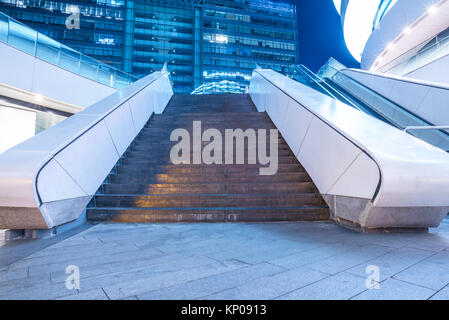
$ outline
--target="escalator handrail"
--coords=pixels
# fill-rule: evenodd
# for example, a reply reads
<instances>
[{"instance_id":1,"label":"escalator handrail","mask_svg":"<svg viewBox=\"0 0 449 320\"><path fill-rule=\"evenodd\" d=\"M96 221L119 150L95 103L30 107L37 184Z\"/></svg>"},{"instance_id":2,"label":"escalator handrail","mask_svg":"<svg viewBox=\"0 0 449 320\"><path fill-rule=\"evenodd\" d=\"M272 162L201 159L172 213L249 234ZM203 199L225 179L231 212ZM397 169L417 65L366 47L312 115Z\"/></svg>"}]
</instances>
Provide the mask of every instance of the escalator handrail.
<instances>
[{"instance_id":1,"label":"escalator handrail","mask_svg":"<svg viewBox=\"0 0 449 320\"><path fill-rule=\"evenodd\" d=\"M303 65L298 65L300 66L295 66L296 68L301 70L305 74L328 93L331 97L337 100L340 100L334 95L322 84L323 80ZM340 97L344 99L346 102L356 109L360 111L364 111L352 101L343 95L339 94ZM315 79L319 79L319 81L317 80Z\"/></svg>"},{"instance_id":2,"label":"escalator handrail","mask_svg":"<svg viewBox=\"0 0 449 320\"><path fill-rule=\"evenodd\" d=\"M371 92L375 95L387 101L399 109L403 110L404 112L408 113L417 119L425 123L430 127L435 127L435 125L415 114L404 108L398 104L384 96L384 95L378 93L372 89L368 87L362 83L354 79L348 75L343 72L339 71L338 74L342 75L346 78L356 83L367 90L367 91ZM440 132L447 134L446 132L442 131ZM405 129L405 126L401 128Z\"/></svg>"}]
</instances>

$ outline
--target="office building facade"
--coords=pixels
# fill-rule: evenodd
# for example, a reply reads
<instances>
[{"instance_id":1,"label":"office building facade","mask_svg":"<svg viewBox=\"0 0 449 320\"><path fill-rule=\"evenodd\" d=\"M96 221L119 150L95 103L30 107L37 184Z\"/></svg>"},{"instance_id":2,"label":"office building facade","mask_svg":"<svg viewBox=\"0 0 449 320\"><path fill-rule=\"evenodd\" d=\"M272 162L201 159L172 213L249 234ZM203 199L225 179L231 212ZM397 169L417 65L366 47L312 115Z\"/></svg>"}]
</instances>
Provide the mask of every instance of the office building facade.
<instances>
[{"instance_id":1,"label":"office building facade","mask_svg":"<svg viewBox=\"0 0 449 320\"><path fill-rule=\"evenodd\" d=\"M0 0L0 10L11 17L28 25L40 32L87 55L137 76L142 77L161 68L163 64L167 62L176 93L189 93L202 84L212 84L228 81L244 90L248 85L252 71L257 64L263 67L269 67L283 73L288 73L289 65L298 63L298 38L295 5L256 0L151 0L100 0L92 1Z\"/></svg>"}]
</instances>

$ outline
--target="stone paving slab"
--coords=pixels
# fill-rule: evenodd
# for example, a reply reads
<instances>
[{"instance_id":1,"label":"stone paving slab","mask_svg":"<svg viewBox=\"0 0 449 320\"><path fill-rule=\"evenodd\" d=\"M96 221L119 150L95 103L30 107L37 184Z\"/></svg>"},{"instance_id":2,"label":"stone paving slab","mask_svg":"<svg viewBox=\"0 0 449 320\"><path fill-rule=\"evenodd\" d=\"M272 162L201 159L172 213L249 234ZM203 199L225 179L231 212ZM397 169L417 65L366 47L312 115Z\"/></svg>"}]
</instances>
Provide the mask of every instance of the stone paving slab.
<instances>
[{"instance_id":1,"label":"stone paving slab","mask_svg":"<svg viewBox=\"0 0 449 320\"><path fill-rule=\"evenodd\" d=\"M425 300L431 298L435 293L435 291L427 288L422 287L405 282L397 280L391 278L379 284L379 289L367 290L353 298L356 300L420 300Z\"/></svg>"},{"instance_id":2,"label":"stone paving slab","mask_svg":"<svg viewBox=\"0 0 449 320\"><path fill-rule=\"evenodd\" d=\"M256 280L247 282L243 285L208 296L204 299L221 300L267 300L276 298L285 295L290 292L298 289L327 277L328 275L311 269L306 267L290 270L272 276L260 278Z\"/></svg>"},{"instance_id":3,"label":"stone paving slab","mask_svg":"<svg viewBox=\"0 0 449 320\"><path fill-rule=\"evenodd\" d=\"M282 223L152 224L98 224L82 228L77 233L41 242L6 242L0 246L0 257L4 257L6 262L0 267L0 299L231 299L426 299L449 300L449 220L445 220L439 228L426 233L384 234L360 234L329 223ZM80 271L80 288L68 290L66 286L68 265L76 265ZM367 288L367 266L377 267L379 271L379 289Z\"/></svg>"},{"instance_id":4,"label":"stone paving slab","mask_svg":"<svg viewBox=\"0 0 449 320\"><path fill-rule=\"evenodd\" d=\"M223 291L227 289L232 288L252 280L281 273L286 271L284 268L264 263L254 266L248 266L235 270L214 275L178 285L138 295L138 299L197 299L211 294L212 293Z\"/></svg>"}]
</instances>

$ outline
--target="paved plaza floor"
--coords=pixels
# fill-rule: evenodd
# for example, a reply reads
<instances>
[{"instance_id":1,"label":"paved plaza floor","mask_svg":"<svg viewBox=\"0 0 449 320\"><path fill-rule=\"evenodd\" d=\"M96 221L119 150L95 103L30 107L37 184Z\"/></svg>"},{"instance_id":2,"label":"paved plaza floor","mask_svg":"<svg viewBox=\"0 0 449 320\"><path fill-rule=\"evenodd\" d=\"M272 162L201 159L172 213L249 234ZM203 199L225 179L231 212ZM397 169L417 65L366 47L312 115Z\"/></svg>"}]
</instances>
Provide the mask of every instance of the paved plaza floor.
<instances>
[{"instance_id":1,"label":"paved plaza floor","mask_svg":"<svg viewBox=\"0 0 449 320\"><path fill-rule=\"evenodd\" d=\"M19 240L0 243L0 299L242 299L246 300L279 299L449 299L449 220L445 220L438 229L431 229L429 233L377 234L361 234L330 223L263 223L211 224L101 224L83 227L75 232L60 235L47 240ZM73 282L78 275L79 270L79 282ZM75 283L79 285L79 289L73 288Z\"/></svg>"}]
</instances>

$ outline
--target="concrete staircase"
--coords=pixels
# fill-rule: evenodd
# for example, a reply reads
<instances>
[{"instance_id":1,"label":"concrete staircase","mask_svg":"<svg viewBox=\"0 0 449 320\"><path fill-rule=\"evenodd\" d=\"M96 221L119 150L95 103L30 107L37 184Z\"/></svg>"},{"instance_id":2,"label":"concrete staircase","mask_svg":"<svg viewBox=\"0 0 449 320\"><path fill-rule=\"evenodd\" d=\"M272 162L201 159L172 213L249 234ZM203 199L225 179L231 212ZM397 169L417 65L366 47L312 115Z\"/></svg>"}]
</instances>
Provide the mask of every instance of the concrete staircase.
<instances>
[{"instance_id":1,"label":"concrete staircase","mask_svg":"<svg viewBox=\"0 0 449 320\"><path fill-rule=\"evenodd\" d=\"M174 95L164 113L152 117L114 169L93 200L87 211L88 219L95 222L184 222L203 221L207 222L244 221L309 221L329 219L329 209L306 172L297 160L283 139L279 135L279 169L276 175L264 176L259 174L260 165L209 165L203 164L175 165L170 162L170 149L177 142L170 142L170 135L173 129L183 128L192 133L192 122L202 120L202 131L211 128L215 128L221 131L224 138L224 129L274 129L275 127L265 113L258 113L248 95L231 94L227 95Z\"/></svg>"}]
</instances>

